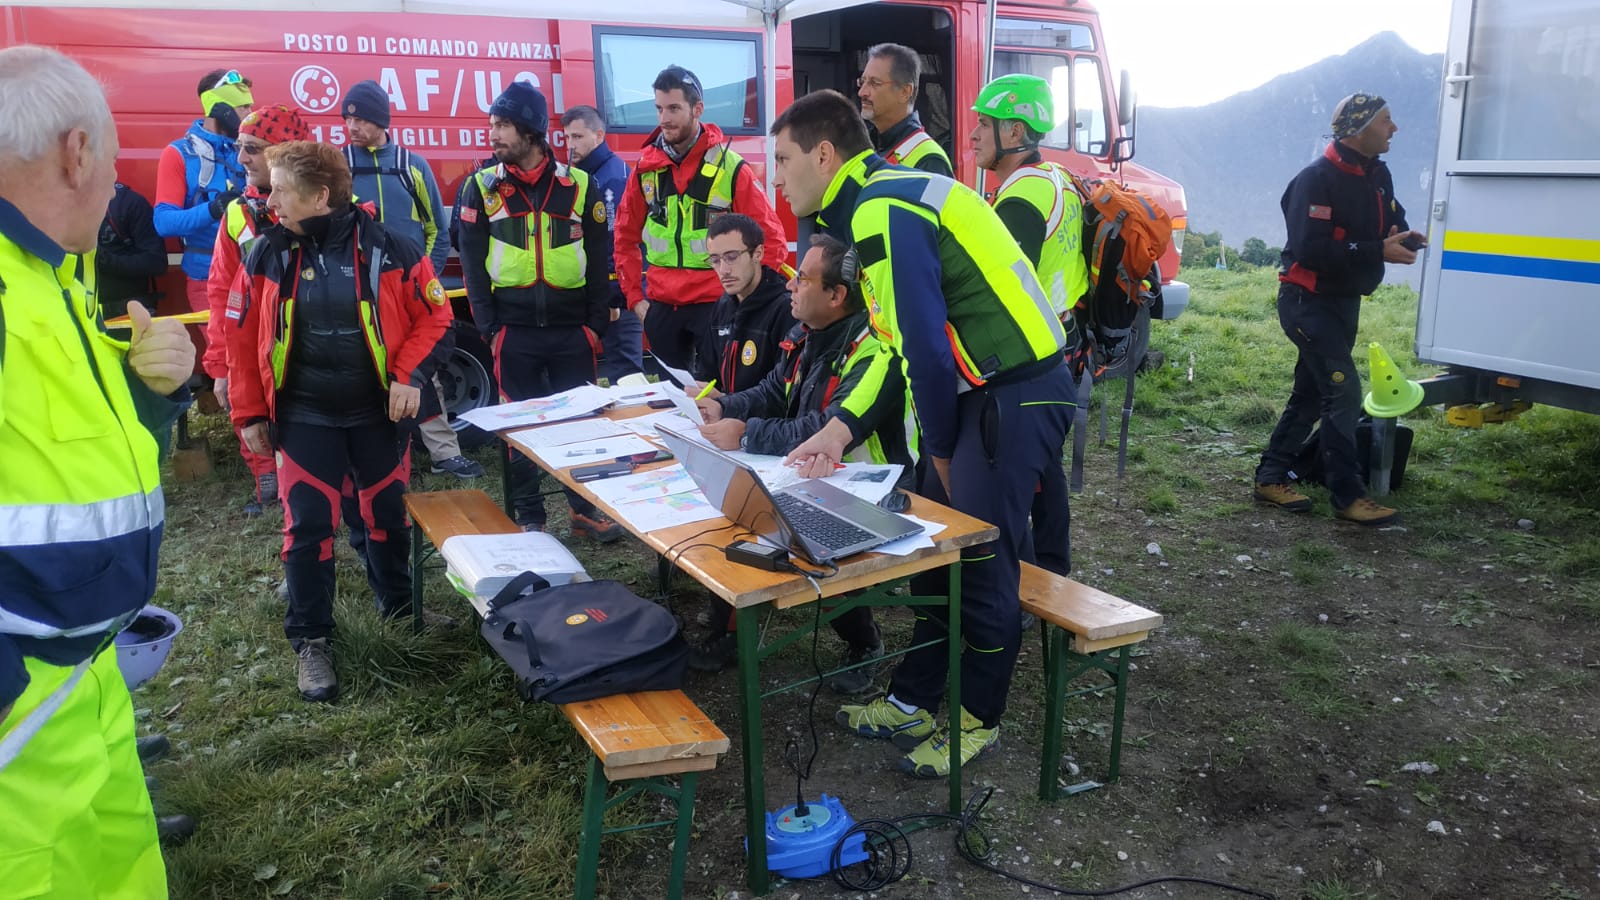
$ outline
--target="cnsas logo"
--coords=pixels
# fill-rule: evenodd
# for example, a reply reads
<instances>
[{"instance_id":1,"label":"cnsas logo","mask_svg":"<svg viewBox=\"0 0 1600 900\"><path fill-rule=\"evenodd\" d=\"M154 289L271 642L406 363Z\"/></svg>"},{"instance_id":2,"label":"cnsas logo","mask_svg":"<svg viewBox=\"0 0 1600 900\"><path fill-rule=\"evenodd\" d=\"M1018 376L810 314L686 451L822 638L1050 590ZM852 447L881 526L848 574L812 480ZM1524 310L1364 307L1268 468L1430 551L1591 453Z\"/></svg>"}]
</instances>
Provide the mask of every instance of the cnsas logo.
<instances>
[{"instance_id":1,"label":"cnsas logo","mask_svg":"<svg viewBox=\"0 0 1600 900\"><path fill-rule=\"evenodd\" d=\"M336 76L322 65L304 65L291 76L291 95L297 104L306 111L315 114L322 114L332 111L338 103L340 95L340 85Z\"/></svg>"}]
</instances>

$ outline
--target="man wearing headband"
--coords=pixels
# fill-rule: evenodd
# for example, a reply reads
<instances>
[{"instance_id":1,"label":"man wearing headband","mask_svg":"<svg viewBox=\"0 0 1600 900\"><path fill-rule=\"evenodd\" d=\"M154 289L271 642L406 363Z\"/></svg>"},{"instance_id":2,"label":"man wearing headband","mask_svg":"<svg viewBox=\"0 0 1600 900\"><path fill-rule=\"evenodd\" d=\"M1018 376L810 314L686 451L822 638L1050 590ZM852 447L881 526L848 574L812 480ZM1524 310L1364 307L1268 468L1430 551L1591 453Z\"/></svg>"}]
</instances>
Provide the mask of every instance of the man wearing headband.
<instances>
[{"instance_id":1,"label":"man wearing headband","mask_svg":"<svg viewBox=\"0 0 1600 900\"><path fill-rule=\"evenodd\" d=\"M192 311L208 309L207 282L218 226L229 204L244 192L248 178L238 162L236 144L242 119L249 114L252 103L251 82L234 70L218 70L207 73L196 86L202 118L196 119L183 136L163 149L159 162L154 215L155 229L164 238L180 238L184 248L181 267L187 279L187 303ZM198 343L204 346L204 330L193 328Z\"/></svg>"},{"instance_id":2,"label":"man wearing headband","mask_svg":"<svg viewBox=\"0 0 1600 900\"><path fill-rule=\"evenodd\" d=\"M1291 396L1255 473L1255 499L1296 513L1310 510L1313 501L1290 485L1289 468L1320 418L1318 441L1325 479L1337 519L1365 525L1383 525L1395 519L1396 511L1369 500L1360 473L1355 440L1363 394L1352 356L1359 323L1360 299L1381 283L1387 263L1413 264L1426 237L1409 229L1404 209L1394 196L1391 174L1381 159L1397 129L1384 98L1362 91L1345 97L1333 110L1331 142L1322 155L1293 178L1280 201L1288 230L1279 273L1278 312L1281 326L1298 351Z\"/></svg>"}]
</instances>

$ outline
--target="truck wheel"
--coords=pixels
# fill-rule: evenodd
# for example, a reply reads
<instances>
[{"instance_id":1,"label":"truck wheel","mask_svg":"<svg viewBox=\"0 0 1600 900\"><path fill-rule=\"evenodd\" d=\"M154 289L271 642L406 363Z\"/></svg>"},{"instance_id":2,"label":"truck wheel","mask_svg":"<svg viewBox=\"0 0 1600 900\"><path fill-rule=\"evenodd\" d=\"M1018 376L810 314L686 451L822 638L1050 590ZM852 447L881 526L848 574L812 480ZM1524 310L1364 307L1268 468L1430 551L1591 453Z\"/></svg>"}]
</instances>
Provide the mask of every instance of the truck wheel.
<instances>
[{"instance_id":1,"label":"truck wheel","mask_svg":"<svg viewBox=\"0 0 1600 900\"><path fill-rule=\"evenodd\" d=\"M463 450L474 449L494 441L494 435L477 428L458 418L461 413L498 403L498 389L492 355L489 347L470 323L457 321L454 325L455 347L438 372L443 391L446 412Z\"/></svg>"}]
</instances>

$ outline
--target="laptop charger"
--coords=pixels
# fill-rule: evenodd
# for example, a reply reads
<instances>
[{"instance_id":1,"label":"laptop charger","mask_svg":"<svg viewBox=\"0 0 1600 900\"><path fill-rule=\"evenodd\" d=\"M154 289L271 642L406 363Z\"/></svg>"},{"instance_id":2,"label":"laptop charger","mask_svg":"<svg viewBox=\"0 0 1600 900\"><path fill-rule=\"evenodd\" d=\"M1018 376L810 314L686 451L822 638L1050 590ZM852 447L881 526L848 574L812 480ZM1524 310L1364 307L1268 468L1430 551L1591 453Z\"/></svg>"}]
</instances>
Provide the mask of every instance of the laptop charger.
<instances>
[{"instance_id":1,"label":"laptop charger","mask_svg":"<svg viewBox=\"0 0 1600 900\"><path fill-rule=\"evenodd\" d=\"M770 571L788 571L790 567L788 550L749 541L737 541L724 547L725 556L728 561L759 569Z\"/></svg>"}]
</instances>

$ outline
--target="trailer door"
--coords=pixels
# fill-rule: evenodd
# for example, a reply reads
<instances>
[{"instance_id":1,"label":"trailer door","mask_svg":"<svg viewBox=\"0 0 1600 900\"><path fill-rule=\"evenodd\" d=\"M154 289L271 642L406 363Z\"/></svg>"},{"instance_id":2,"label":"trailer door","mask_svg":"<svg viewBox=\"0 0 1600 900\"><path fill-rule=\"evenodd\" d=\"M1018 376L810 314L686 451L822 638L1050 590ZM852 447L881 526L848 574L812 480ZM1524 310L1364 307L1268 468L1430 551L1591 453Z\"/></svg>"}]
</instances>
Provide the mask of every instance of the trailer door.
<instances>
[{"instance_id":1,"label":"trailer door","mask_svg":"<svg viewBox=\"0 0 1600 900\"><path fill-rule=\"evenodd\" d=\"M1421 360L1600 389L1600 214L1600 30L1600 4L1583 0L1455 0L1446 62L1432 209L1409 211L1412 226L1430 233L1424 266L1416 345Z\"/></svg>"}]
</instances>

